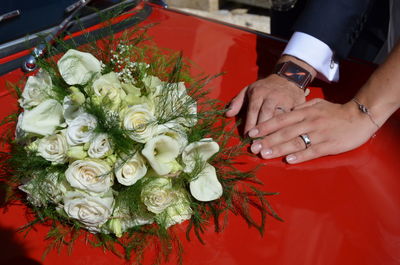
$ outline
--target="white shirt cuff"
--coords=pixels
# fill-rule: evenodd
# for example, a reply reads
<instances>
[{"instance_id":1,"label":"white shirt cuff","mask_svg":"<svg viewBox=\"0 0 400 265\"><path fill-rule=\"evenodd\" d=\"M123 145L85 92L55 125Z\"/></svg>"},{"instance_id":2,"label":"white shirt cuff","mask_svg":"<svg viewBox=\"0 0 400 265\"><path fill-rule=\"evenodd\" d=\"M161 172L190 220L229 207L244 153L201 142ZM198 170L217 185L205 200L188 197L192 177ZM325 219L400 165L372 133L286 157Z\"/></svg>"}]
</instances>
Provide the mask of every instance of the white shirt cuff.
<instances>
[{"instance_id":1,"label":"white shirt cuff","mask_svg":"<svg viewBox=\"0 0 400 265\"><path fill-rule=\"evenodd\" d=\"M317 78L322 79L326 81L338 81L339 77L339 65L333 58L333 52L328 45L314 37L305 33L299 32L295 32L292 36L285 49L283 53L284 54L293 56L307 63L313 67L318 73Z\"/></svg>"}]
</instances>

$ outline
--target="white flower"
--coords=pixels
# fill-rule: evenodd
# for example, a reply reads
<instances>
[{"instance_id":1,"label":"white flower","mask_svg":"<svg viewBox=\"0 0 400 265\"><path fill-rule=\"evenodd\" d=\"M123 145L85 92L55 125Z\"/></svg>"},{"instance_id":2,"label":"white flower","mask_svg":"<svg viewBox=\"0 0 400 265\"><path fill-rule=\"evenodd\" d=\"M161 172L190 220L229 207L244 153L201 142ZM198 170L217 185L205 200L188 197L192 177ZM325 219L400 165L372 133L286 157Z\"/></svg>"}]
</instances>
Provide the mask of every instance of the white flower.
<instances>
[{"instance_id":1,"label":"white flower","mask_svg":"<svg viewBox=\"0 0 400 265\"><path fill-rule=\"evenodd\" d=\"M195 179L191 181L189 185L190 187L190 191L193 197L198 200L206 202L211 201L217 199L221 197L223 193L223 189L221 184L218 180L215 169L213 166L207 163L202 171L197 175Z\"/></svg>"},{"instance_id":2,"label":"white flower","mask_svg":"<svg viewBox=\"0 0 400 265\"><path fill-rule=\"evenodd\" d=\"M86 159L84 160L77 160L70 164L68 168L65 173L66 178L69 183L72 187L80 189L85 191L97 193L104 193L109 190L113 183L113 177L110 166L105 162L101 160L97 159Z\"/></svg>"},{"instance_id":3,"label":"white flower","mask_svg":"<svg viewBox=\"0 0 400 265\"><path fill-rule=\"evenodd\" d=\"M157 217L158 222L165 225L168 229L171 225L182 223L182 222L191 218L193 212L191 208L190 207L190 203L186 196L184 192L180 191L175 191L176 200L161 214Z\"/></svg>"},{"instance_id":4,"label":"white flower","mask_svg":"<svg viewBox=\"0 0 400 265\"><path fill-rule=\"evenodd\" d=\"M175 159L179 154L179 145L177 141L170 137L165 135L159 135L150 139L145 145L142 151L143 156L145 156L147 160L156 173L160 175L165 175L171 172L174 166Z\"/></svg>"},{"instance_id":5,"label":"white flower","mask_svg":"<svg viewBox=\"0 0 400 265\"><path fill-rule=\"evenodd\" d=\"M119 207L118 205L114 210L112 217L112 219L109 224L110 228L110 229L117 237L121 237L123 232L124 232L128 229L136 226L140 226L153 223L153 218L152 218L148 216L142 216L137 214L133 214L133 215L129 213L128 209Z\"/></svg>"},{"instance_id":6,"label":"white flower","mask_svg":"<svg viewBox=\"0 0 400 265\"><path fill-rule=\"evenodd\" d=\"M48 174L45 178L41 178L39 184L37 179L33 179L23 185L19 186L19 189L28 194L27 199L34 205L38 207L45 206L50 202L54 203L58 203L62 200L62 196L67 190L66 183L58 180L58 176L55 174Z\"/></svg>"},{"instance_id":7,"label":"white flower","mask_svg":"<svg viewBox=\"0 0 400 265\"><path fill-rule=\"evenodd\" d=\"M154 128L155 118L148 106L144 104L145 105L135 105L130 107L126 109L122 112L123 126L125 129L130 130L130 137L134 140L141 143L145 143L152 137Z\"/></svg>"},{"instance_id":8,"label":"white flower","mask_svg":"<svg viewBox=\"0 0 400 265\"><path fill-rule=\"evenodd\" d=\"M97 79L94 82L92 86L93 90L95 96L100 99L100 100L99 104L103 98L106 97L110 100L113 106L117 106L120 104L122 97L123 99L126 95L124 91L121 86L121 84L118 78L118 76L115 72L111 72L109 73L101 76Z\"/></svg>"},{"instance_id":9,"label":"white flower","mask_svg":"<svg viewBox=\"0 0 400 265\"><path fill-rule=\"evenodd\" d=\"M142 201L146 206L149 211L153 213L158 214L164 211L168 207L176 201L176 196L172 189L171 183L169 179L163 178L156 178L143 187L141 194Z\"/></svg>"},{"instance_id":10,"label":"white flower","mask_svg":"<svg viewBox=\"0 0 400 265\"><path fill-rule=\"evenodd\" d=\"M137 153L131 158L125 162L119 161L117 168L115 170L115 175L119 183L126 186L130 186L134 184L140 179L147 173L147 168L145 162L145 161L142 156L138 153Z\"/></svg>"},{"instance_id":11,"label":"white flower","mask_svg":"<svg viewBox=\"0 0 400 265\"><path fill-rule=\"evenodd\" d=\"M204 163L213 155L219 151L219 145L210 138L205 138L197 142L194 142L185 147L182 153L182 160L185 165L184 172L192 172L195 167L196 163Z\"/></svg>"},{"instance_id":12,"label":"white flower","mask_svg":"<svg viewBox=\"0 0 400 265\"><path fill-rule=\"evenodd\" d=\"M63 113L66 123L69 125L75 118L84 113L83 109L78 105L74 103L70 97L69 96L65 96L63 102Z\"/></svg>"},{"instance_id":13,"label":"white flower","mask_svg":"<svg viewBox=\"0 0 400 265\"><path fill-rule=\"evenodd\" d=\"M82 192L72 191L68 191L63 198L64 202L64 209L68 216L77 220L83 224L89 231L96 232L100 231L100 227L108 220L111 215L113 207L114 200L111 192L102 197L92 196Z\"/></svg>"},{"instance_id":14,"label":"white flower","mask_svg":"<svg viewBox=\"0 0 400 265\"><path fill-rule=\"evenodd\" d=\"M61 164L65 162L67 158L67 154L68 146L66 139L63 133L58 133L60 134L56 134L39 139L37 144L37 148L38 154L48 161L50 161L56 164Z\"/></svg>"},{"instance_id":15,"label":"white flower","mask_svg":"<svg viewBox=\"0 0 400 265\"><path fill-rule=\"evenodd\" d=\"M26 110L23 115L20 128L27 133L32 133L45 136L53 134L57 127L63 123L63 111L62 107L60 103L53 99L47 99L31 110Z\"/></svg>"},{"instance_id":16,"label":"white flower","mask_svg":"<svg viewBox=\"0 0 400 265\"><path fill-rule=\"evenodd\" d=\"M149 90L152 94L152 95L156 96L160 95L161 92L163 87L163 83L158 77L149 75L147 76L145 76L142 80L144 84Z\"/></svg>"},{"instance_id":17,"label":"white flower","mask_svg":"<svg viewBox=\"0 0 400 265\"><path fill-rule=\"evenodd\" d=\"M175 122L170 122L156 126L155 130L154 135L165 135L170 137L177 141L179 145L179 154L182 153L183 149L187 146L188 142L187 135L184 128L179 124Z\"/></svg>"},{"instance_id":18,"label":"white flower","mask_svg":"<svg viewBox=\"0 0 400 265\"><path fill-rule=\"evenodd\" d=\"M71 49L66 52L58 62L57 65L61 75L67 84L72 85L84 85L96 74L101 72L101 62L95 58L92 54L78 51L73 49Z\"/></svg>"},{"instance_id":19,"label":"white flower","mask_svg":"<svg viewBox=\"0 0 400 265\"><path fill-rule=\"evenodd\" d=\"M87 113L82 113L73 120L70 123L67 129L67 134L66 132L67 140L68 144L73 145L77 145L86 143L90 141L93 135L93 131L97 125L97 121L95 117L94 116Z\"/></svg>"},{"instance_id":20,"label":"white flower","mask_svg":"<svg viewBox=\"0 0 400 265\"><path fill-rule=\"evenodd\" d=\"M23 112L19 114L16 126L15 134L15 138L17 142L18 141L25 137L26 135L25 131L21 129L22 119L23 121L24 112Z\"/></svg>"},{"instance_id":21,"label":"white flower","mask_svg":"<svg viewBox=\"0 0 400 265\"><path fill-rule=\"evenodd\" d=\"M88 153L89 157L96 158L103 158L111 154L112 152L111 145L109 140L107 134L103 133L102 134L98 134L90 143L89 150L88 148Z\"/></svg>"},{"instance_id":22,"label":"white flower","mask_svg":"<svg viewBox=\"0 0 400 265\"><path fill-rule=\"evenodd\" d=\"M41 69L40 69L37 75L28 77L28 79L24 88L21 99L19 99L20 106L25 109L34 107L38 105L48 98L52 87L52 82L51 78L47 72Z\"/></svg>"}]
</instances>

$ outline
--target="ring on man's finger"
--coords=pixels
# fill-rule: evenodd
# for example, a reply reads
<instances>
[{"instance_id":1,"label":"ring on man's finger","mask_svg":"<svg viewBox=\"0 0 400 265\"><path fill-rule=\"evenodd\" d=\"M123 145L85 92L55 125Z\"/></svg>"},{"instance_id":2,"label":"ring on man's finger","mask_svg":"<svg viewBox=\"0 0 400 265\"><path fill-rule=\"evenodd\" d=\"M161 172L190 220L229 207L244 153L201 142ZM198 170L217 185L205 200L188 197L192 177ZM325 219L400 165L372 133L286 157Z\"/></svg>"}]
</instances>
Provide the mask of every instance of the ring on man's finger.
<instances>
[{"instance_id":1,"label":"ring on man's finger","mask_svg":"<svg viewBox=\"0 0 400 265\"><path fill-rule=\"evenodd\" d=\"M279 107L279 106L274 109L279 110L285 113L287 112L285 108L281 107Z\"/></svg>"},{"instance_id":2,"label":"ring on man's finger","mask_svg":"<svg viewBox=\"0 0 400 265\"><path fill-rule=\"evenodd\" d=\"M303 140L303 141L305 144L305 145L307 149L310 145L311 147L311 140L308 134L304 133L306 134L302 134L298 136Z\"/></svg>"}]
</instances>

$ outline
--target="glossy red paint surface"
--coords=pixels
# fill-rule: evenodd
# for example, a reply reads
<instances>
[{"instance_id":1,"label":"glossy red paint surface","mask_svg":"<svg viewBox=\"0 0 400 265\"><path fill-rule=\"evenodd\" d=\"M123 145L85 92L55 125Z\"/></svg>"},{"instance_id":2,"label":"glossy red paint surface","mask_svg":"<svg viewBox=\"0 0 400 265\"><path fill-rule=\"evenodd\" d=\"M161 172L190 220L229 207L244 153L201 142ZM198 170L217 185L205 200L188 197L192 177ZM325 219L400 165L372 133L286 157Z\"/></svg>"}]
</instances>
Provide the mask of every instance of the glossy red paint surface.
<instances>
[{"instance_id":1,"label":"glossy red paint surface","mask_svg":"<svg viewBox=\"0 0 400 265\"><path fill-rule=\"evenodd\" d=\"M266 161L255 157L243 159L246 168L263 165L257 176L265 183L264 189L281 193L270 198L273 207L285 221L281 222L269 217L265 234L262 238L255 229L249 229L241 218L231 215L226 229L217 235L210 226L204 237L206 245L201 245L194 237L190 243L184 238L185 224L177 226L185 247L184 265L234 265L261 264L284 265L353 265L400 264L400 116L397 112L368 143L357 149L340 155L322 158L298 165L289 165L278 159ZM269 71L283 48L283 44L248 32L155 7L152 14L145 23L160 22L148 32L159 46L176 50L182 50L184 55L196 63L193 73L204 72L208 74L227 72L224 76L217 78L210 84L212 88L211 96L227 103L243 87ZM43 262L41 256L47 245L44 239L47 229L40 226L25 238L14 230L26 223L25 210L22 206L15 205L0 213L0 264L42 264L95 265L126 264L122 259L85 244L83 239L77 243L71 255L64 251L60 253L51 252ZM342 66L341 83L333 85L319 83L313 88L309 98L323 97L340 102L350 99L357 88L367 79L372 70L370 66L345 62ZM0 77L0 95L1 117L10 113L17 103L5 90L5 81L18 81L22 73L16 71Z\"/></svg>"}]
</instances>

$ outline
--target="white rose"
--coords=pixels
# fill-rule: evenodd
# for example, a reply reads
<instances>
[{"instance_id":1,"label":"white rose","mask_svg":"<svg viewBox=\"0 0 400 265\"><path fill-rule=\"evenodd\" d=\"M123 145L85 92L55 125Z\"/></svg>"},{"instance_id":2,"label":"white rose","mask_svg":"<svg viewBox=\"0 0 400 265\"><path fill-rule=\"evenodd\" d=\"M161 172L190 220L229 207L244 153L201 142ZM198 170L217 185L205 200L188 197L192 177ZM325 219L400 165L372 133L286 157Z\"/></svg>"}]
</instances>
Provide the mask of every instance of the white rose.
<instances>
[{"instance_id":1,"label":"white rose","mask_svg":"<svg viewBox=\"0 0 400 265\"><path fill-rule=\"evenodd\" d=\"M191 218L193 212L191 208L190 207L190 203L186 196L184 192L178 191L173 192L175 193L176 199L173 204L168 207L163 213L156 217L158 222L162 224L167 228L175 224L177 224L182 223L182 222Z\"/></svg>"},{"instance_id":2,"label":"white rose","mask_svg":"<svg viewBox=\"0 0 400 265\"><path fill-rule=\"evenodd\" d=\"M96 74L101 73L101 62L95 58L92 54L78 51L73 49L69 49L60 59L57 64L59 71L61 75L67 84L72 85L84 85Z\"/></svg>"},{"instance_id":3,"label":"white rose","mask_svg":"<svg viewBox=\"0 0 400 265\"><path fill-rule=\"evenodd\" d=\"M77 145L86 143L90 141L93 135L93 131L96 127L97 125L97 121L95 117L94 116L87 113L82 113L73 120L70 123L67 129L67 134L66 132L67 140L68 144L73 145Z\"/></svg>"},{"instance_id":4,"label":"white rose","mask_svg":"<svg viewBox=\"0 0 400 265\"><path fill-rule=\"evenodd\" d=\"M155 124L155 118L152 112L147 105L135 105L125 109L122 113L123 127L130 131L130 137L134 140L141 143L145 143L153 136L153 132Z\"/></svg>"},{"instance_id":5,"label":"white rose","mask_svg":"<svg viewBox=\"0 0 400 265\"><path fill-rule=\"evenodd\" d=\"M66 139L63 133L53 135L49 136L39 139L37 144L38 146L37 148L38 154L48 161L52 162L56 164L61 164L65 162L67 158L67 154L68 146Z\"/></svg>"},{"instance_id":6,"label":"white rose","mask_svg":"<svg viewBox=\"0 0 400 265\"><path fill-rule=\"evenodd\" d=\"M137 152L134 156L125 162L120 161L120 162L116 164L119 165L115 170L115 175L119 183L126 186L130 186L134 184L140 179L145 176L146 172L147 174L147 169L145 161L142 156L138 153Z\"/></svg>"},{"instance_id":7,"label":"white rose","mask_svg":"<svg viewBox=\"0 0 400 265\"><path fill-rule=\"evenodd\" d=\"M96 232L100 231L100 227L108 220L111 215L113 207L114 201L113 197L111 192L102 197L91 196L85 193L74 191L68 191L63 198L64 202L64 210L68 216L77 220L83 224L89 231Z\"/></svg>"},{"instance_id":8,"label":"white rose","mask_svg":"<svg viewBox=\"0 0 400 265\"><path fill-rule=\"evenodd\" d=\"M104 193L109 190L113 183L113 177L110 166L105 162L101 160L97 159L87 159L85 160L77 160L70 164L68 168L65 173L66 178L69 183L72 187L84 190L89 192L100 193Z\"/></svg>"},{"instance_id":9,"label":"white rose","mask_svg":"<svg viewBox=\"0 0 400 265\"><path fill-rule=\"evenodd\" d=\"M182 153L182 160L185 165L184 172L188 173L192 172L196 165L196 163L204 164L210 157L219 151L219 145L210 138L205 138L197 142L194 142L185 147Z\"/></svg>"},{"instance_id":10,"label":"white rose","mask_svg":"<svg viewBox=\"0 0 400 265\"><path fill-rule=\"evenodd\" d=\"M124 91L121 86L121 84L118 78L118 76L115 72L111 72L109 73L101 76L97 79L94 82L92 86L93 90L95 96L100 99L101 104L101 100L105 97L109 98L113 106L118 106L120 104L122 97L123 99L126 95Z\"/></svg>"},{"instance_id":11,"label":"white rose","mask_svg":"<svg viewBox=\"0 0 400 265\"><path fill-rule=\"evenodd\" d=\"M206 202L211 201L217 199L221 197L223 193L223 189L221 184L218 179L215 168L211 165L207 163L202 171L197 175L195 179L191 181L189 185L192 196L196 199L200 201Z\"/></svg>"},{"instance_id":12,"label":"white rose","mask_svg":"<svg viewBox=\"0 0 400 265\"><path fill-rule=\"evenodd\" d=\"M49 174L44 178L40 178L40 182L36 178L20 186L19 185L19 189L26 193L27 193L27 198L29 202L38 207L45 206L51 203L58 203L62 200L62 196L67 190L67 183L58 180L58 175L54 174Z\"/></svg>"},{"instance_id":13,"label":"white rose","mask_svg":"<svg viewBox=\"0 0 400 265\"><path fill-rule=\"evenodd\" d=\"M32 133L45 136L53 134L57 127L59 127L63 122L63 111L62 107L60 103L53 99L49 99L44 101L37 106L31 110L26 110L23 115L20 128L27 133Z\"/></svg>"},{"instance_id":14,"label":"white rose","mask_svg":"<svg viewBox=\"0 0 400 265\"><path fill-rule=\"evenodd\" d=\"M158 214L164 211L168 207L176 201L176 196L172 189L171 183L169 179L163 178L158 178L153 180L144 186L141 193L141 197L142 201L146 206L149 211L153 213Z\"/></svg>"},{"instance_id":15,"label":"white rose","mask_svg":"<svg viewBox=\"0 0 400 265\"><path fill-rule=\"evenodd\" d=\"M103 158L111 154L112 152L111 145L109 140L107 134L103 133L98 135L90 142L89 150L88 148L88 153L89 157L96 158Z\"/></svg>"},{"instance_id":16,"label":"white rose","mask_svg":"<svg viewBox=\"0 0 400 265\"><path fill-rule=\"evenodd\" d=\"M48 98L52 87L52 82L51 78L47 72L41 69L36 76L29 76L23 91L21 99L19 99L20 106L25 109L34 107L38 105Z\"/></svg>"},{"instance_id":17,"label":"white rose","mask_svg":"<svg viewBox=\"0 0 400 265\"><path fill-rule=\"evenodd\" d=\"M175 159L179 154L179 145L177 141L170 137L165 135L159 135L150 139L145 145L142 151L143 156L145 156L147 160L156 173L160 175L165 175L171 172L174 166Z\"/></svg>"},{"instance_id":18,"label":"white rose","mask_svg":"<svg viewBox=\"0 0 400 265\"><path fill-rule=\"evenodd\" d=\"M197 105L196 101L191 98L187 93L186 88L184 82L180 82L178 83L171 83L164 86L162 91L160 95L155 98L157 109L156 113L160 113L162 118L166 119L180 115L180 116L172 120L187 127L193 127L197 122Z\"/></svg>"},{"instance_id":19,"label":"white rose","mask_svg":"<svg viewBox=\"0 0 400 265\"><path fill-rule=\"evenodd\" d=\"M69 125L75 118L84 113L83 109L78 105L74 103L70 97L69 96L65 96L63 102L63 113L66 123Z\"/></svg>"}]
</instances>

